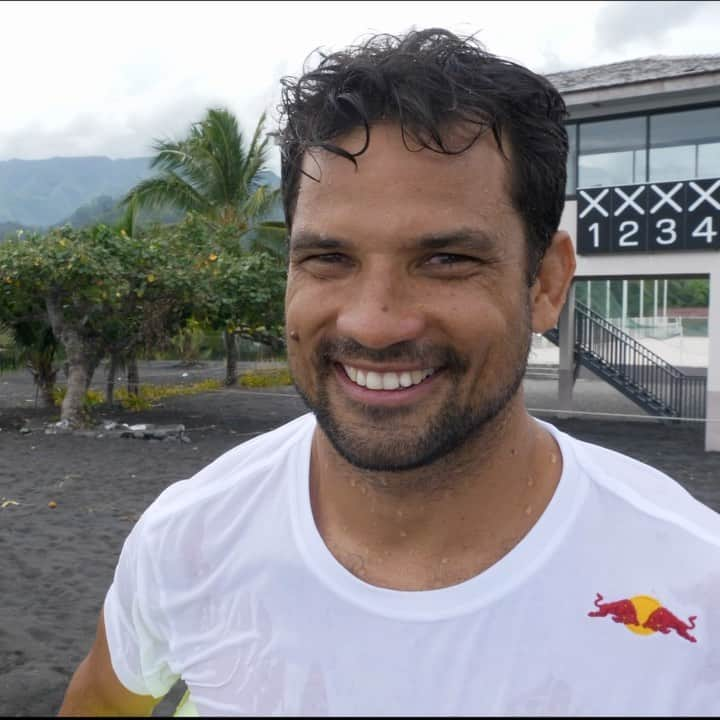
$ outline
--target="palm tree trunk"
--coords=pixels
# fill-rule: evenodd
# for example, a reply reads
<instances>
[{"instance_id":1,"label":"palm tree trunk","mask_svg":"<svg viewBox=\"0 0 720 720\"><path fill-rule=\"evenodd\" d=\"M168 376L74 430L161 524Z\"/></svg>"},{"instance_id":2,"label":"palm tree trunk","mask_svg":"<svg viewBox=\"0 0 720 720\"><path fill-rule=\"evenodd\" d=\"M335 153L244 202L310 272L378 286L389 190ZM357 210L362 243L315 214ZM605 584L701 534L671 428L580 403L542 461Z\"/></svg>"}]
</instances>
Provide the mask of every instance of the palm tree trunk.
<instances>
[{"instance_id":1,"label":"palm tree trunk","mask_svg":"<svg viewBox=\"0 0 720 720\"><path fill-rule=\"evenodd\" d=\"M226 355L226 374L224 383L228 386L236 385L237 380L237 367L238 357L237 338L233 333L225 329L223 333Z\"/></svg>"}]
</instances>

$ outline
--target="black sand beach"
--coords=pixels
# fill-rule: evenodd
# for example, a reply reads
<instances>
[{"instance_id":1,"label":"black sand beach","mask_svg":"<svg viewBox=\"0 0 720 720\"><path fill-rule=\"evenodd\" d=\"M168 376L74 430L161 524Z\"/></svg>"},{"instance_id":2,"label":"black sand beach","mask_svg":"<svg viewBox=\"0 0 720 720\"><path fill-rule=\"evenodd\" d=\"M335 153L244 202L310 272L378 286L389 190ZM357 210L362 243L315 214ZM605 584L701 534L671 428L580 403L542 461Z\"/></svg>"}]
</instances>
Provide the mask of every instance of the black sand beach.
<instances>
[{"instance_id":1,"label":"black sand beach","mask_svg":"<svg viewBox=\"0 0 720 720\"><path fill-rule=\"evenodd\" d=\"M34 408L26 372L0 374L0 655L0 714L7 716L47 716L56 714L71 674L90 646L95 625L123 540L142 511L168 484L189 476L228 449L258 433L276 427L306 410L291 387L257 391L236 388L168 399L159 407L136 413L116 411L105 415L127 423L185 424L190 442L44 434L44 424L56 414ZM579 419L552 420L559 427L576 436L624 452L661 469L677 479L696 497L720 512L720 453L703 452L703 424ZM156 710L156 715L170 715L182 688L177 688ZM529 407L543 407L542 400L533 403L533 386L526 388Z\"/></svg>"}]
</instances>

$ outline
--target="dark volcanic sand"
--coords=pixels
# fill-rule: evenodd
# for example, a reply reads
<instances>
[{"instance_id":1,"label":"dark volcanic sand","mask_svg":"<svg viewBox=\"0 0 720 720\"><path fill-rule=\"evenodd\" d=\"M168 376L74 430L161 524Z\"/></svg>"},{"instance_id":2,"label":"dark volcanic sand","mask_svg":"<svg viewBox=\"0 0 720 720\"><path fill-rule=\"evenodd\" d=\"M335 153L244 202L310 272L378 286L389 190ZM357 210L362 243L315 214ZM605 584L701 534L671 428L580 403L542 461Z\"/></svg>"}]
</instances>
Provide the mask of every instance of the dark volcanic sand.
<instances>
[{"instance_id":1,"label":"dark volcanic sand","mask_svg":"<svg viewBox=\"0 0 720 720\"><path fill-rule=\"evenodd\" d=\"M57 712L70 676L91 645L97 619L123 541L139 514L169 483L187 477L239 442L286 422L306 410L291 387L262 391L228 389L165 400L162 406L139 414L116 411L104 415L128 423L185 424L191 443L43 434L43 425L52 415L27 403L27 381L23 373L0 374L0 503L6 498L20 503L0 510L0 714L7 716L49 716ZM704 453L702 425L579 419L551 421L576 436L624 452L664 470L704 502L720 512L720 453ZM170 715L182 689L178 687L156 710L155 715ZM33 429L28 435L18 432L24 424ZM50 500L57 502L55 510L47 506Z\"/></svg>"}]
</instances>

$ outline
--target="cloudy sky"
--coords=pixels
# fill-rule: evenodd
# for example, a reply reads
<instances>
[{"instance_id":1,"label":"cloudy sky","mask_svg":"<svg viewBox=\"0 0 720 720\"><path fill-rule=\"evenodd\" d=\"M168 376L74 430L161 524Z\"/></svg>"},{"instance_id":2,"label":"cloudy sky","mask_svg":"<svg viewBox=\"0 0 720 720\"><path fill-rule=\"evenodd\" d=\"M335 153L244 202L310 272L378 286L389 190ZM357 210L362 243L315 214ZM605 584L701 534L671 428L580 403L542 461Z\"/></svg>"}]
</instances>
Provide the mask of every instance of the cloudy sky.
<instances>
[{"instance_id":1,"label":"cloudy sky","mask_svg":"<svg viewBox=\"0 0 720 720\"><path fill-rule=\"evenodd\" d=\"M298 74L309 53L317 48L338 49L372 32L401 32L413 27L443 26L462 34L476 33L489 51L522 63L539 72L552 72L659 54L674 55L719 52L720 2L303 2L12 2L0 1L0 100L0 159L88 155L130 157L150 154L153 138L182 136L210 105L223 105L236 112L248 133L266 108L272 120L279 95L279 77ZM277 171L278 159L274 155L271 166Z\"/></svg>"}]
</instances>

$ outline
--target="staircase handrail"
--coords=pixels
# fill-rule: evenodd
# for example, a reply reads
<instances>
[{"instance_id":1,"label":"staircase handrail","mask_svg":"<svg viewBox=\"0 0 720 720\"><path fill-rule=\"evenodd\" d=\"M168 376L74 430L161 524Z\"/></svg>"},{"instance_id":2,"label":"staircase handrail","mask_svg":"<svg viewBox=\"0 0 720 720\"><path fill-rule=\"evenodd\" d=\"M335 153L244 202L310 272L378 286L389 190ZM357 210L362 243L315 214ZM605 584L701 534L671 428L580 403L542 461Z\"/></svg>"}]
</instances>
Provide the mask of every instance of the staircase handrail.
<instances>
[{"instance_id":1,"label":"staircase handrail","mask_svg":"<svg viewBox=\"0 0 720 720\"><path fill-rule=\"evenodd\" d=\"M690 376L671 364L639 342L630 335L610 322L605 318L582 303L576 300L576 310L585 315L595 323L601 326L606 331L631 347L632 351L641 356L675 378L679 379L683 379Z\"/></svg>"}]
</instances>

